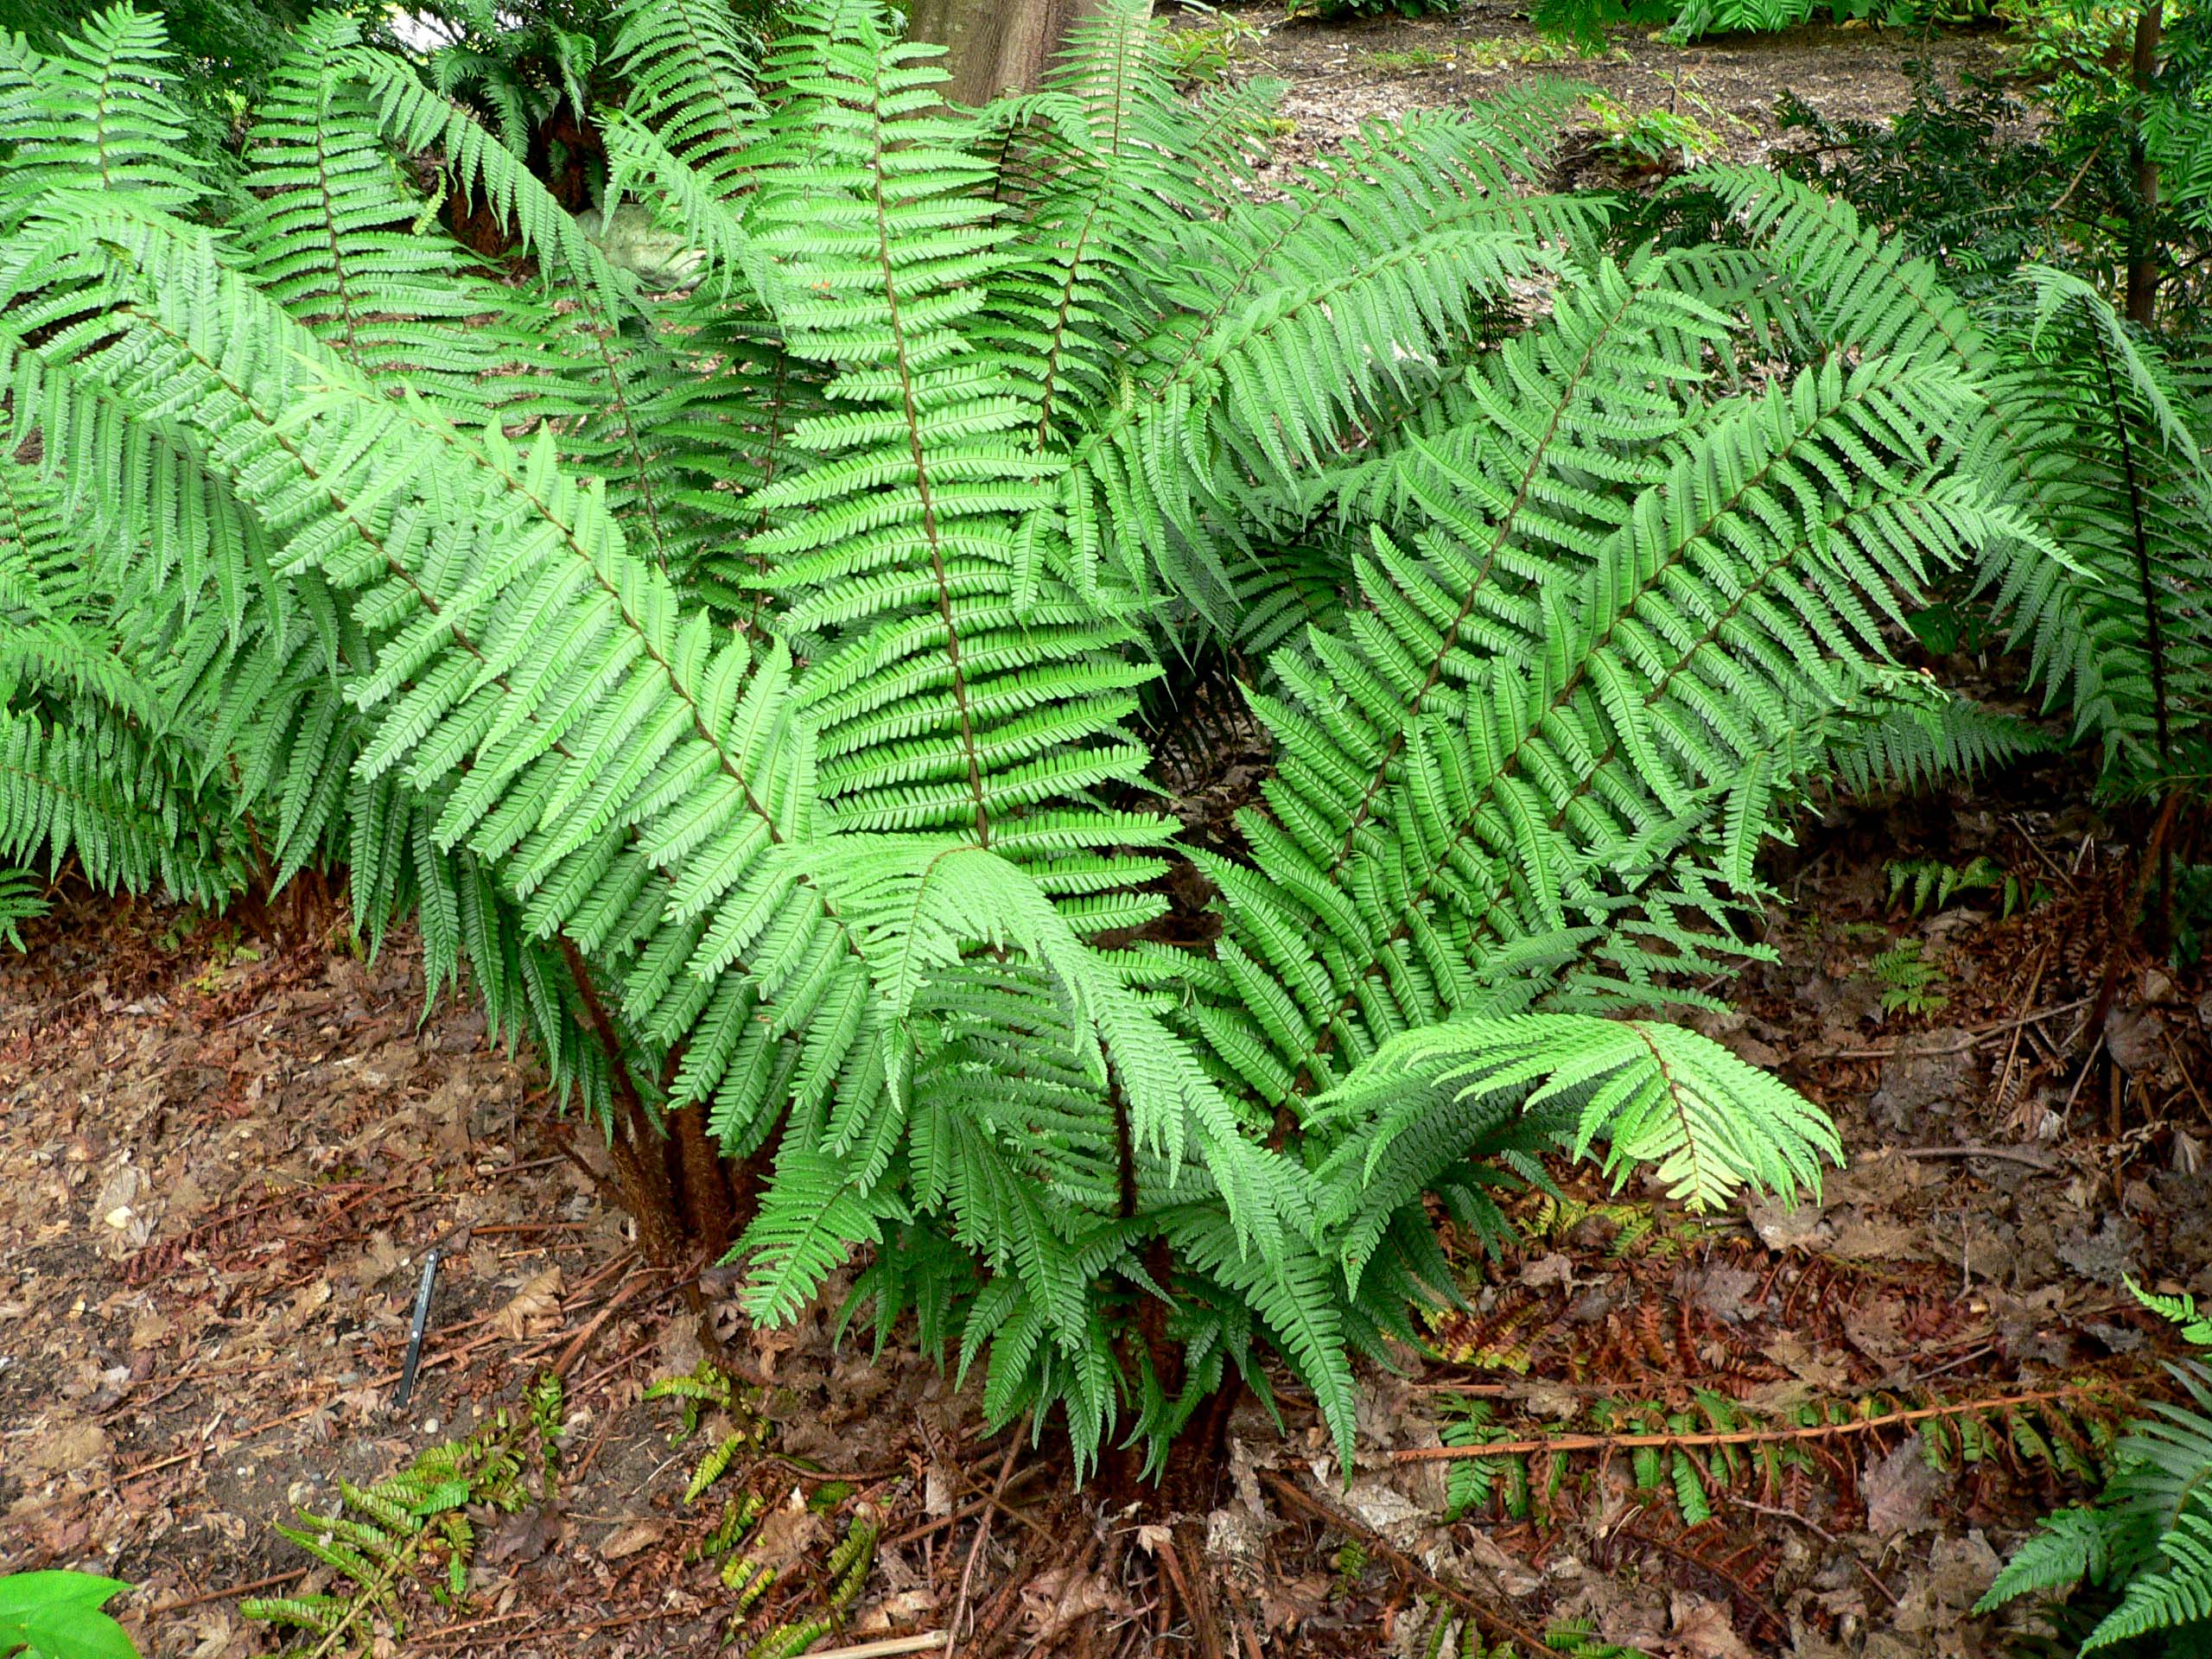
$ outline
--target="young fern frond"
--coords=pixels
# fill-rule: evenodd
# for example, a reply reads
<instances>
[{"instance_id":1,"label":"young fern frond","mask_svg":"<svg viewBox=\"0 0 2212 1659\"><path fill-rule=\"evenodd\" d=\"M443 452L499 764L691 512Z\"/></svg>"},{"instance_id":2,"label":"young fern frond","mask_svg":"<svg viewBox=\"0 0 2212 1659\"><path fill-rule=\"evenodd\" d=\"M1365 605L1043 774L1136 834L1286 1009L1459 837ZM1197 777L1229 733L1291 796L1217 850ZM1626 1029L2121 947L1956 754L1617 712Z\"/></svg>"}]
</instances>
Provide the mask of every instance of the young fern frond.
<instances>
[{"instance_id":1,"label":"young fern frond","mask_svg":"<svg viewBox=\"0 0 2212 1659\"><path fill-rule=\"evenodd\" d=\"M1142 595L1165 588L1220 619L1230 580L1215 516L1233 522L1235 505L1259 486L1281 490L1339 447L1339 434L1365 425L1421 365L1473 330L1481 308L1540 264L1539 240L1567 240L1594 222L1586 202L1517 194L1537 156L1498 140L1522 125L1517 108L1491 120L1421 114L1394 128L1378 124L1306 170L1280 202L1237 201L1216 221L1195 224L1147 296L1155 321L1122 355L1114 393L1075 444L1060 493L1062 520L1086 585L1103 572Z\"/></svg>"},{"instance_id":2,"label":"young fern frond","mask_svg":"<svg viewBox=\"0 0 2212 1659\"><path fill-rule=\"evenodd\" d=\"M1338 1114L1356 1128L1334 1151L1321 1181L1332 1196L1324 1220L1343 1230L1345 1270L1354 1281L1393 1211L1414 1200L1514 1116L1548 1122L1560 1142L1578 1158L1602 1143L1605 1167L1617 1182L1648 1166L1672 1196L1699 1210L1721 1205L1739 1190L1818 1192L1821 1164L1841 1162L1841 1145L1832 1123L1794 1092L1700 1033L1658 1023L1562 1014L1530 1014L1446 1023L1397 1037L1318 1106L1319 1122Z\"/></svg>"},{"instance_id":3,"label":"young fern frond","mask_svg":"<svg viewBox=\"0 0 2212 1659\"><path fill-rule=\"evenodd\" d=\"M1955 694L1915 695L1904 688L1869 719L1850 723L1839 734L1828 752L1835 779L1846 790L1862 794L1884 787L1917 789L1929 787L1942 778L1970 778L2029 755L2050 753L2059 747L2058 738L2024 718Z\"/></svg>"}]
</instances>

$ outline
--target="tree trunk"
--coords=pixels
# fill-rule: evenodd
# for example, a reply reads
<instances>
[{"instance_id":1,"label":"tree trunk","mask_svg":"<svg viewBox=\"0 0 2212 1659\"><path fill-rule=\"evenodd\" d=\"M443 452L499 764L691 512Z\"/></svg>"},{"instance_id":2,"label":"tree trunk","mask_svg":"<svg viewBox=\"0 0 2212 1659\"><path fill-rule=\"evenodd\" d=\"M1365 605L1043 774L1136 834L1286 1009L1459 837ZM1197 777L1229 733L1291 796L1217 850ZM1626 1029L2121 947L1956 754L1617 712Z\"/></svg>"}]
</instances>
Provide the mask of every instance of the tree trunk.
<instances>
[{"instance_id":1,"label":"tree trunk","mask_svg":"<svg viewBox=\"0 0 2212 1659\"><path fill-rule=\"evenodd\" d=\"M2126 295L2126 313L2130 321L2147 328L2153 323L2159 279L2159 247L2156 232L2160 181L2158 163L2149 156L2140 129L2141 116L2139 111L2132 147L2135 188ZM2132 78L2139 99L2146 96L2157 75L2162 33L2162 0L2151 0L2138 15L2133 46Z\"/></svg>"},{"instance_id":2,"label":"tree trunk","mask_svg":"<svg viewBox=\"0 0 2212 1659\"><path fill-rule=\"evenodd\" d=\"M1071 24L1096 10L1096 0L912 0L908 10L908 35L912 39L941 44L949 49L942 63L952 78L943 92L950 102L978 105L1003 91L1033 92Z\"/></svg>"}]
</instances>

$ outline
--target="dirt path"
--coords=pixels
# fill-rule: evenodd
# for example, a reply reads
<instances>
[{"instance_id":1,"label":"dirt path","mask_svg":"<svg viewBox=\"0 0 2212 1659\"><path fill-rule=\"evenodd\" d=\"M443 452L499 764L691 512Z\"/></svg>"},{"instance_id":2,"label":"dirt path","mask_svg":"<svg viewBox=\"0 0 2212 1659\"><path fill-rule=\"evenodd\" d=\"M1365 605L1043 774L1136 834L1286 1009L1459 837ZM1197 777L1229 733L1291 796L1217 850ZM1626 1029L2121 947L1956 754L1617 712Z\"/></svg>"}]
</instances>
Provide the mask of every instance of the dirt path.
<instances>
[{"instance_id":1,"label":"dirt path","mask_svg":"<svg viewBox=\"0 0 2212 1659\"><path fill-rule=\"evenodd\" d=\"M1793 91L1830 119L1880 118L1904 108L1910 98L1907 64L1923 60L1953 85L1962 73L1990 73L2001 64L1997 35L1986 30L1909 31L1808 25L1775 35L1734 35L1680 48L1660 40L1656 29L1622 29L1601 52L1585 56L1548 41L1512 6L1474 3L1449 16L1408 19L1395 16L1335 23L1285 21L1280 5L1263 3L1224 7L1217 16L1185 8L1169 14L1180 30L1216 29L1224 18L1244 46L1243 71L1289 82L1283 109L1302 145L1315 146L1354 130L1363 119L1464 102L1541 74L1587 84L1635 112L1672 108L1699 115L1726 140L1735 159L1756 159L1775 141L1774 107L1783 91Z\"/></svg>"}]
</instances>

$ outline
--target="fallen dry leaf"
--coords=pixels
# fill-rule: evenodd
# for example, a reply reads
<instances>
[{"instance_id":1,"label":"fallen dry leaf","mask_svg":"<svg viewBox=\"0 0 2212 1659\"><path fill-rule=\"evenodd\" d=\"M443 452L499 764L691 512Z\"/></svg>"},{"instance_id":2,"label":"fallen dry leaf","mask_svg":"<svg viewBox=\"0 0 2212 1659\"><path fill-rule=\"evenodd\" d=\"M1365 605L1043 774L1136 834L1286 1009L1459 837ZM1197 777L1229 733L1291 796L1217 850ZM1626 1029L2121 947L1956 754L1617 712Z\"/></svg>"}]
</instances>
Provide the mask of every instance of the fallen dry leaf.
<instances>
[{"instance_id":1,"label":"fallen dry leaf","mask_svg":"<svg viewBox=\"0 0 2212 1659\"><path fill-rule=\"evenodd\" d=\"M1027 1632L1039 1650L1051 1651L1046 1644L1085 1615L1114 1608L1118 1599L1102 1573L1078 1574L1068 1568L1054 1568L1041 1574L1021 1589Z\"/></svg>"},{"instance_id":2,"label":"fallen dry leaf","mask_svg":"<svg viewBox=\"0 0 2212 1659\"><path fill-rule=\"evenodd\" d=\"M563 1286L563 1271L556 1266L533 1276L493 1318L491 1327L499 1335L513 1340L545 1333L557 1325Z\"/></svg>"},{"instance_id":3,"label":"fallen dry leaf","mask_svg":"<svg viewBox=\"0 0 2212 1659\"><path fill-rule=\"evenodd\" d=\"M566 1530L566 1519L558 1507L548 1505L507 1516L496 1526L479 1552L479 1559L487 1566L508 1563L520 1564L536 1560L557 1545Z\"/></svg>"},{"instance_id":4,"label":"fallen dry leaf","mask_svg":"<svg viewBox=\"0 0 2212 1659\"><path fill-rule=\"evenodd\" d=\"M599 1553L603 1559L610 1561L621 1560L636 1554L659 1541L667 1533L667 1523L658 1520L642 1520L619 1527L608 1535L600 1547Z\"/></svg>"},{"instance_id":5,"label":"fallen dry leaf","mask_svg":"<svg viewBox=\"0 0 2212 1659\"><path fill-rule=\"evenodd\" d=\"M1536 1288L1554 1285L1571 1289L1575 1286L1573 1259L1562 1253L1553 1252L1523 1263L1518 1279L1522 1287Z\"/></svg>"},{"instance_id":6,"label":"fallen dry leaf","mask_svg":"<svg viewBox=\"0 0 2212 1659\"><path fill-rule=\"evenodd\" d=\"M822 1516L809 1508L785 1503L771 1510L763 1520L747 1552L783 1577L804 1557L809 1555L828 1537L828 1529Z\"/></svg>"},{"instance_id":7,"label":"fallen dry leaf","mask_svg":"<svg viewBox=\"0 0 2212 1659\"><path fill-rule=\"evenodd\" d=\"M1727 1611L1719 1604L1693 1596L1676 1595L1670 1605L1675 1628L1670 1639L1675 1651L1682 1659L1756 1659L1753 1652L1736 1632Z\"/></svg>"},{"instance_id":8,"label":"fallen dry leaf","mask_svg":"<svg viewBox=\"0 0 2212 1659\"><path fill-rule=\"evenodd\" d=\"M1929 1529L1935 1522L1929 1506L1945 1484L1944 1477L1929 1466L1920 1441L1916 1438L1907 1440L1878 1462L1870 1460L1863 1478L1861 1489L1867 1506L1867 1529L1879 1539Z\"/></svg>"},{"instance_id":9,"label":"fallen dry leaf","mask_svg":"<svg viewBox=\"0 0 2212 1659\"><path fill-rule=\"evenodd\" d=\"M109 1437L97 1424L72 1419L30 1436L23 1458L31 1469L49 1473L79 1472L89 1474L106 1460L110 1446Z\"/></svg>"}]
</instances>

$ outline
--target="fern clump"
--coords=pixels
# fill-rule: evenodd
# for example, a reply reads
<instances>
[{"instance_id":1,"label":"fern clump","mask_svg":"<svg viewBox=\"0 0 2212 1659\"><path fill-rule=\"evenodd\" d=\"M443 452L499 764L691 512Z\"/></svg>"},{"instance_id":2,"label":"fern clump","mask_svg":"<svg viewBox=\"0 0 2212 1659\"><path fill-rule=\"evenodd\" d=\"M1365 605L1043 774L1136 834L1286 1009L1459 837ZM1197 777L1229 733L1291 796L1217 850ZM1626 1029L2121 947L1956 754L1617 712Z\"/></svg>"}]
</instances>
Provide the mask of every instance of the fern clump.
<instances>
[{"instance_id":1,"label":"fern clump","mask_svg":"<svg viewBox=\"0 0 2212 1659\"><path fill-rule=\"evenodd\" d=\"M300 1633L314 1654L372 1650L384 1629L394 1638L404 1637L410 1593L423 1567L435 1569L429 1592L440 1605L458 1606L463 1600L478 1537L472 1509L512 1514L531 1502L552 1503L558 1490L557 1440L566 1424L560 1379L550 1373L531 1386L520 1414L501 1406L477 1434L427 1448L404 1470L365 1488L339 1481L340 1507L328 1516L303 1511L274 1529L311 1557L335 1587L310 1593L245 1599L238 1605L245 1618Z\"/></svg>"},{"instance_id":2,"label":"fern clump","mask_svg":"<svg viewBox=\"0 0 2212 1659\"><path fill-rule=\"evenodd\" d=\"M2206 1497L2207 1477L2212 1477L2212 1369L2190 1357L2167 1365L2185 1395L2185 1403L2152 1402L2152 1415L2135 1421L2114 1450L2114 1465L2095 1503L2062 1510L2044 1519L2012 1556L1975 1609L1986 1612L2025 1595L2069 1592L2082 1585L2109 1588L2119 1599L2081 1641L2080 1652L2118 1651L2179 1656L2212 1651L2212 1509ZM2183 1339L2198 1347L2212 1344L2212 1325L2197 1313L2193 1298L2148 1293L2130 1281L2129 1289L2143 1305L2179 1327Z\"/></svg>"},{"instance_id":3,"label":"fern clump","mask_svg":"<svg viewBox=\"0 0 2212 1659\"><path fill-rule=\"evenodd\" d=\"M2042 324L1995 343L1941 283L1816 193L1745 171L1711 175L1733 219L1725 245L1618 246L1613 200L1546 193L1567 88L1374 124L1266 191L1253 189L1258 90L1177 91L1158 30L1127 4L1083 24L1040 92L963 112L875 0L817 0L760 58L727 10L624 5L599 78L608 191L688 249L688 288L648 294L496 134L334 13L308 23L254 111L233 182L181 149L158 20L118 7L62 54L0 42L0 101L16 149L0 188L0 602L24 623L0 638L0 859L210 901L337 865L370 941L411 918L434 994L464 984L608 1135L647 1247L677 1256L725 1157L762 1175L735 1250L754 1317L788 1319L851 1265L850 1317L978 1370L994 1421L1060 1413L1084 1466L1118 1444L1159 1459L1209 1394L1286 1361L1350 1452L1352 1363L1452 1294L1425 1198L1497 1238L1497 1183L1542 1179L1541 1154L1595 1155L1617 1182L1648 1166L1688 1205L1812 1186L1838 1142L1809 1104L1660 1016L1753 958L1759 851L1828 777L1920 775L2021 746L2001 723L1947 723L1889 644L1947 571L1996 585L2083 719L2139 750L2155 722L2069 526L2109 531L2059 469L2069 434L2022 415L2031 356L2063 328L2094 334L2147 417L2170 381L2081 296L2046 283L2024 302ZM1155 801L1141 703L1174 659L1237 658L1274 768L1235 855L1185 849ZM1164 944L1162 877L1187 860L1213 887L1207 944ZM437 191L461 192L505 226L514 258L495 267L438 229ZM2158 464L2188 463L2177 415Z\"/></svg>"}]
</instances>

